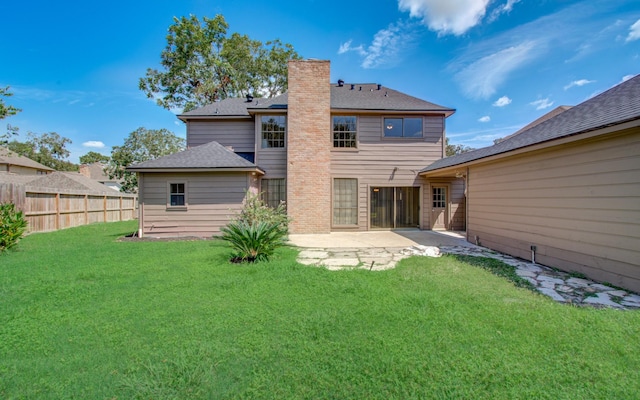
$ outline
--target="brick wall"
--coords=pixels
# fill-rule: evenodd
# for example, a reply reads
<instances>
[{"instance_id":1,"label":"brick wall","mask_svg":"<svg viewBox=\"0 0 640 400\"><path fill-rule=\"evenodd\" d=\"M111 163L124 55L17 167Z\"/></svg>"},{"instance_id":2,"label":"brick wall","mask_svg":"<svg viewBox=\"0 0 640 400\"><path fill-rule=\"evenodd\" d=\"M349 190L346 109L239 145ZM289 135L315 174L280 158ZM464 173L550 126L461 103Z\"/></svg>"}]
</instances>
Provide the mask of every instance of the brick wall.
<instances>
[{"instance_id":1,"label":"brick wall","mask_svg":"<svg viewBox=\"0 0 640 400\"><path fill-rule=\"evenodd\" d=\"M288 92L287 141L287 210L292 219L290 227L291 233L329 233L331 229L331 199L330 158L330 62L318 60L290 60L288 72L289 86Z\"/></svg>"}]
</instances>

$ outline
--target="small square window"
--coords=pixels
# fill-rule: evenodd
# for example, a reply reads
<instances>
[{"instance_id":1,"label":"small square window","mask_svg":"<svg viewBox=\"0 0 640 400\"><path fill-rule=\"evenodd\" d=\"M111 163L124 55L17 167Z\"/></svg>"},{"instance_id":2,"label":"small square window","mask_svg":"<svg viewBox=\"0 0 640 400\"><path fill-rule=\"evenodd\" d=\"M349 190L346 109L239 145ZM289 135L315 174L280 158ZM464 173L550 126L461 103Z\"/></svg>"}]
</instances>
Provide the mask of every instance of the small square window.
<instances>
[{"instance_id":1,"label":"small square window","mask_svg":"<svg viewBox=\"0 0 640 400\"><path fill-rule=\"evenodd\" d=\"M186 204L185 198L186 194L185 189L185 183L170 183L170 206L175 207L181 206L185 206Z\"/></svg>"}]
</instances>

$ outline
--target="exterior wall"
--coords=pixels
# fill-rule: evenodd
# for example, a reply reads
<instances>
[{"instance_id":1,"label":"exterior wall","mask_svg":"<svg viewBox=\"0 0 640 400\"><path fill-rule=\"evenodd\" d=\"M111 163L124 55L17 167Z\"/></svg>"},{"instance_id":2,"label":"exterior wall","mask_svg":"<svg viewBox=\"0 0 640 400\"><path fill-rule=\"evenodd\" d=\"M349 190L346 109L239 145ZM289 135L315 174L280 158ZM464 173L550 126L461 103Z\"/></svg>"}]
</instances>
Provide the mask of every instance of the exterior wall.
<instances>
[{"instance_id":1,"label":"exterior wall","mask_svg":"<svg viewBox=\"0 0 640 400\"><path fill-rule=\"evenodd\" d=\"M241 120L201 120L189 121L187 125L187 147L193 147L215 141L224 146L231 146L235 152L255 152L255 137L254 124L253 120L245 119Z\"/></svg>"},{"instance_id":2,"label":"exterior wall","mask_svg":"<svg viewBox=\"0 0 640 400\"><path fill-rule=\"evenodd\" d=\"M329 233L331 229L331 181L329 168L330 160L330 148L328 144L330 132L330 61L302 60L290 60L289 65L289 80L287 134L287 210L292 219L290 227L291 233Z\"/></svg>"},{"instance_id":3,"label":"exterior wall","mask_svg":"<svg viewBox=\"0 0 640 400\"><path fill-rule=\"evenodd\" d=\"M424 137L420 139L394 139L382 137L384 115L358 115L357 137L358 143L358 149L334 149L331 136L327 145L331 150L331 178L358 178L358 225L357 230L369 230L369 199L371 186L407 186L420 187L423 194L423 205L420 210L423 215L421 229L428 229L428 218L425 226L425 211L424 202L428 201L428 191L424 179L417 176L417 172L435 160L442 158L442 142L444 127L444 118L440 116L425 116L423 122Z\"/></svg>"},{"instance_id":4,"label":"exterior wall","mask_svg":"<svg viewBox=\"0 0 640 400\"><path fill-rule=\"evenodd\" d=\"M581 142L575 142L527 155L514 156L491 163L470 166L468 181L468 198L469 206L468 239L473 242L477 236L481 245L525 259L531 259L531 245L537 246L536 262L569 271L577 271L597 280L640 291L640 161L640 128L634 128L627 131Z\"/></svg>"},{"instance_id":5,"label":"exterior wall","mask_svg":"<svg viewBox=\"0 0 640 400\"><path fill-rule=\"evenodd\" d=\"M254 136L255 143L257 143L257 148L255 160L255 164L265 171L264 179L281 178L286 178L287 174L287 148L261 148L261 122L262 114L257 114L255 118L255 126L252 125L254 130L252 133ZM285 146L287 146L288 136L288 122L287 125L287 131L285 134Z\"/></svg>"},{"instance_id":6,"label":"exterior wall","mask_svg":"<svg viewBox=\"0 0 640 400\"><path fill-rule=\"evenodd\" d=\"M23 166L13 165L2 164L0 167L0 171L4 171L12 173L19 175L39 175L37 174L43 175L48 172L43 170L42 171L37 169Z\"/></svg>"},{"instance_id":7,"label":"exterior wall","mask_svg":"<svg viewBox=\"0 0 640 400\"><path fill-rule=\"evenodd\" d=\"M245 172L226 173L192 172L193 173L140 173L140 227L144 236L165 237L190 236L209 237L219 233L220 227L225 226L233 215L240 210L247 190L257 191L257 179ZM168 183L186 183L186 207L170 209L168 205Z\"/></svg>"}]
</instances>

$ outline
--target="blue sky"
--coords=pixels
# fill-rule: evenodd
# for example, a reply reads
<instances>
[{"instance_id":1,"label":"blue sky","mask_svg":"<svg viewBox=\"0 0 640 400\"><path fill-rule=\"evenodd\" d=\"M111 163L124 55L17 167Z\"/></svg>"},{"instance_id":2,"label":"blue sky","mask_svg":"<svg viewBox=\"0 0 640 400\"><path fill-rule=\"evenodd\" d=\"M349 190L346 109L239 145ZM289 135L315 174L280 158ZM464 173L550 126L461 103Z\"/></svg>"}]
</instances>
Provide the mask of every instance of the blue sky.
<instances>
[{"instance_id":1,"label":"blue sky","mask_svg":"<svg viewBox=\"0 0 640 400\"><path fill-rule=\"evenodd\" d=\"M122 144L126 136L138 127L167 128L183 138L186 130L175 114L156 105L138 89L138 81L149 67L157 68L165 37L174 16L223 14L230 26L229 32L239 32L264 42L278 38L293 45L304 58L331 59L331 81L342 79L349 83L377 83L458 111L447 120L447 134L451 142L476 147L491 145L494 139L508 135L557 106L577 104L640 72L640 3L636 0L441 0L335 1L331 0L259 1L154 0L126 1L115 0L110 2L49 1L13 2L3 5L3 39L0 44L0 86L10 86L14 95L6 101L24 111L1 122L20 127L20 140L25 140L27 132L56 132L71 139L71 162L91 150L109 155L112 146Z\"/></svg>"}]
</instances>

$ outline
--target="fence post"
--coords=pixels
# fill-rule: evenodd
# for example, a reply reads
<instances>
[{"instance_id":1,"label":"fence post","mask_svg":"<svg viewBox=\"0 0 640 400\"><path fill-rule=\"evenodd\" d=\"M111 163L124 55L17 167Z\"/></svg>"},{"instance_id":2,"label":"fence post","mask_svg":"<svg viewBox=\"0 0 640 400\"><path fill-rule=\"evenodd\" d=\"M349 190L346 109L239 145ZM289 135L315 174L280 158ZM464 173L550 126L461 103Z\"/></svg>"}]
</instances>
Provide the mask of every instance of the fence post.
<instances>
[{"instance_id":1,"label":"fence post","mask_svg":"<svg viewBox=\"0 0 640 400\"><path fill-rule=\"evenodd\" d=\"M103 202L103 222L107 222L107 197L108 196L104 195Z\"/></svg>"},{"instance_id":2,"label":"fence post","mask_svg":"<svg viewBox=\"0 0 640 400\"><path fill-rule=\"evenodd\" d=\"M56 193L55 201L56 219L55 224L56 230L59 230L60 222L60 193Z\"/></svg>"},{"instance_id":3,"label":"fence post","mask_svg":"<svg viewBox=\"0 0 640 400\"><path fill-rule=\"evenodd\" d=\"M85 220L85 224L88 224L88 194L85 194L84 197L84 210Z\"/></svg>"}]
</instances>

